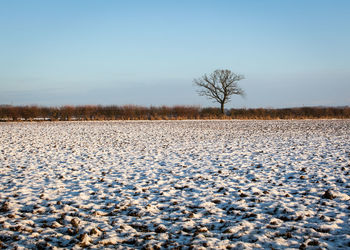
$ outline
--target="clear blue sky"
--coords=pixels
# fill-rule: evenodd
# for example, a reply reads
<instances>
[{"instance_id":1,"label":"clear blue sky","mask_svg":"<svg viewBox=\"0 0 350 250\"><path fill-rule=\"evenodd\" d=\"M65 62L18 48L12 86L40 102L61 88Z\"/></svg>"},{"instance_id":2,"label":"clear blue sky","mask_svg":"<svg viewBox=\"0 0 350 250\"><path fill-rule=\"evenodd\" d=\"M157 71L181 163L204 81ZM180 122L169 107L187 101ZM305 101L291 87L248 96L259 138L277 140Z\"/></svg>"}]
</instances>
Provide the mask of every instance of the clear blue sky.
<instances>
[{"instance_id":1,"label":"clear blue sky","mask_svg":"<svg viewBox=\"0 0 350 250\"><path fill-rule=\"evenodd\" d=\"M55 106L66 105L99 104L106 105L110 104L163 105L188 105L217 106L213 102L197 95L192 80L216 69L230 69L247 77L239 84L247 93L246 99L236 95L227 107L285 107L325 105L330 106L350 105L350 1L346 0L249 0L245 1L223 0L116 1L108 0L58 0L54 1L0 0L0 104L27 105L33 104Z\"/></svg>"}]
</instances>

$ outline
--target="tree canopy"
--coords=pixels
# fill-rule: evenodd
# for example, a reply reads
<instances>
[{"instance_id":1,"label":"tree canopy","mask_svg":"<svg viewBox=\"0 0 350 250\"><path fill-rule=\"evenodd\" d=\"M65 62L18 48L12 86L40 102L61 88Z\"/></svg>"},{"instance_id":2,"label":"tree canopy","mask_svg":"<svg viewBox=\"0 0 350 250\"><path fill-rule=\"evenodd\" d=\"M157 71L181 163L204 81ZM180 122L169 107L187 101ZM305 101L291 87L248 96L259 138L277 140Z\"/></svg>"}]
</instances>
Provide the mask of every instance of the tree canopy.
<instances>
[{"instance_id":1,"label":"tree canopy","mask_svg":"<svg viewBox=\"0 0 350 250\"><path fill-rule=\"evenodd\" d=\"M239 95L244 96L245 94L243 90L237 84L239 81L244 79L243 75L233 73L233 72L227 69L222 70L218 69L209 75L205 74L202 77L194 79L194 84L201 88L198 91L199 95L208 97L208 98L213 100L219 103L221 107L221 113L224 114L224 105L231 100L232 95Z\"/></svg>"}]
</instances>

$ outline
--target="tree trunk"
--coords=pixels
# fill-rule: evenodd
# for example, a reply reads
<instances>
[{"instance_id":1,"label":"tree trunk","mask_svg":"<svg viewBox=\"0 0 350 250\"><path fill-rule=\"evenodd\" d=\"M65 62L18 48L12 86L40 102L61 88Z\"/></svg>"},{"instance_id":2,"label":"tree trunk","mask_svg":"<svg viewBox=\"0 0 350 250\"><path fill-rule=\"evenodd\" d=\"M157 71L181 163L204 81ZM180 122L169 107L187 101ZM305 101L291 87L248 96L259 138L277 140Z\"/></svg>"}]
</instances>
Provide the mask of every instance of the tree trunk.
<instances>
[{"instance_id":1,"label":"tree trunk","mask_svg":"<svg viewBox=\"0 0 350 250\"><path fill-rule=\"evenodd\" d=\"M224 102L220 103L221 105L221 113L224 114Z\"/></svg>"}]
</instances>

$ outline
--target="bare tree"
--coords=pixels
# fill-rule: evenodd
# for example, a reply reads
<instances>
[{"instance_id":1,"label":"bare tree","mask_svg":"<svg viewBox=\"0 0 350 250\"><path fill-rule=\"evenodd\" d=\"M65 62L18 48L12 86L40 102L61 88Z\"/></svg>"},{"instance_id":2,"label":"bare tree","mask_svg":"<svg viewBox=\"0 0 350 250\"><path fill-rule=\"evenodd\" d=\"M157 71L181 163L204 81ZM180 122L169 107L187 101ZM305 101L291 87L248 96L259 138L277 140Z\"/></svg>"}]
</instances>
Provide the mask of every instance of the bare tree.
<instances>
[{"instance_id":1,"label":"bare tree","mask_svg":"<svg viewBox=\"0 0 350 250\"><path fill-rule=\"evenodd\" d=\"M216 70L209 75L205 74L201 77L194 80L194 84L200 87L198 91L200 96L205 96L217 102L221 105L221 113L224 114L224 105L231 100L231 95L239 95L244 96L244 91L237 85L238 81L244 79L243 75L236 74L227 69L225 70Z\"/></svg>"}]
</instances>

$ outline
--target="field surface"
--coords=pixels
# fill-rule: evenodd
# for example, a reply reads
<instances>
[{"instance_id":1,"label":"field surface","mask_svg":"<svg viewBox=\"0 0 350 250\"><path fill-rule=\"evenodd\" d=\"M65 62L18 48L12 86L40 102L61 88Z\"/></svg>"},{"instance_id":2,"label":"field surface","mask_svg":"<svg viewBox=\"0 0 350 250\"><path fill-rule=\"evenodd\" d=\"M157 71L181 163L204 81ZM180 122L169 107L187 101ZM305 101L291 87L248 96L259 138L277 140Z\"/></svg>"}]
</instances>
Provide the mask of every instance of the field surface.
<instances>
[{"instance_id":1,"label":"field surface","mask_svg":"<svg viewBox=\"0 0 350 250\"><path fill-rule=\"evenodd\" d=\"M4 248L61 248L178 249L229 249L276 248L327 249L350 248L350 120L306 120L302 121L189 121L81 122L0 123L0 246Z\"/></svg>"}]
</instances>

